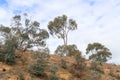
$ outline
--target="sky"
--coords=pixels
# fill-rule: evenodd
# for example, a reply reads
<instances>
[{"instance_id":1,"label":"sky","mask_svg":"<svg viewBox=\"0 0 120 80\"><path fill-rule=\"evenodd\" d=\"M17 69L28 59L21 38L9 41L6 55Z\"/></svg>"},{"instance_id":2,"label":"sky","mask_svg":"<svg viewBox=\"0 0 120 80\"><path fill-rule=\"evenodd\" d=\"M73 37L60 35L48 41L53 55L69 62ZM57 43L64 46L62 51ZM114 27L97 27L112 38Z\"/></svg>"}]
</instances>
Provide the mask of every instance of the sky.
<instances>
[{"instance_id":1,"label":"sky","mask_svg":"<svg viewBox=\"0 0 120 80\"><path fill-rule=\"evenodd\" d=\"M40 23L41 28L47 29L48 22L52 20L56 17L58 16L62 16L64 14L68 16L68 18L72 18L72 19L76 20L76 21L78 25L78 29L69 33L68 38L68 44L76 44L80 51L82 51L83 55L85 55L85 50L87 47L87 46L89 43L98 42L104 45L108 48L109 48L112 53L112 58L109 62L113 63L120 64L120 48L119 50L120 44L120 36L119 38L120 32L120 0L0 0L0 24L5 24L3 25L9 26L11 22L11 18L15 15L26 13L29 15L30 15L31 19L39 21ZM54 53L54 51L58 45L62 45L63 44L62 40L49 36L51 37L47 40L47 44L50 49L51 53Z\"/></svg>"}]
</instances>

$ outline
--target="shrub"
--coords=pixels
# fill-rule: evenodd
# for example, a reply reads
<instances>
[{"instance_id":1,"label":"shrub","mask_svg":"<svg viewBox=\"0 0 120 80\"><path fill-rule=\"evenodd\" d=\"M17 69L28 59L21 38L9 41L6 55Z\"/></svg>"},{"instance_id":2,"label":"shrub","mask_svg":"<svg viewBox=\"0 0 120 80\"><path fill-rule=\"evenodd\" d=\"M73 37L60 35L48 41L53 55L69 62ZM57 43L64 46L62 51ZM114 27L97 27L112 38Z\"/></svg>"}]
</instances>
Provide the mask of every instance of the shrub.
<instances>
[{"instance_id":1,"label":"shrub","mask_svg":"<svg viewBox=\"0 0 120 80\"><path fill-rule=\"evenodd\" d=\"M7 53L5 56L5 63L11 65L15 64L16 62L15 54L13 53Z\"/></svg>"},{"instance_id":2,"label":"shrub","mask_svg":"<svg viewBox=\"0 0 120 80\"><path fill-rule=\"evenodd\" d=\"M25 80L24 74L22 72L18 72L18 76L19 80Z\"/></svg>"},{"instance_id":3,"label":"shrub","mask_svg":"<svg viewBox=\"0 0 120 80\"><path fill-rule=\"evenodd\" d=\"M117 79L118 80L120 79L120 75L116 74L116 76L111 69L109 75Z\"/></svg>"},{"instance_id":4,"label":"shrub","mask_svg":"<svg viewBox=\"0 0 120 80\"><path fill-rule=\"evenodd\" d=\"M57 70L58 72L59 66L58 64L53 64L50 69L50 71L52 74L56 74Z\"/></svg>"},{"instance_id":5,"label":"shrub","mask_svg":"<svg viewBox=\"0 0 120 80\"><path fill-rule=\"evenodd\" d=\"M79 53L80 54L82 53L80 52L75 44L71 45L59 45L55 51L55 55L56 54L60 56L75 56Z\"/></svg>"},{"instance_id":6,"label":"shrub","mask_svg":"<svg viewBox=\"0 0 120 80\"><path fill-rule=\"evenodd\" d=\"M4 53L0 53L0 60L2 63L3 61L4 63L5 55Z\"/></svg>"},{"instance_id":7,"label":"shrub","mask_svg":"<svg viewBox=\"0 0 120 80\"><path fill-rule=\"evenodd\" d=\"M2 49L0 51L0 61L5 62L7 64L11 65L16 63L16 59L15 56L16 56L15 52L15 48L17 43L16 44L16 39L14 38L10 39L7 39L5 42L4 46L2 46Z\"/></svg>"},{"instance_id":8,"label":"shrub","mask_svg":"<svg viewBox=\"0 0 120 80\"><path fill-rule=\"evenodd\" d=\"M35 62L32 64L31 63L28 69L30 72L31 73L35 75L36 76L40 77L44 77L47 75L43 72L47 69L47 65L48 59L49 57L47 52L43 52L40 51L36 52L33 56L32 54L32 58L33 58Z\"/></svg>"},{"instance_id":9,"label":"shrub","mask_svg":"<svg viewBox=\"0 0 120 80\"><path fill-rule=\"evenodd\" d=\"M23 64L25 64L27 60L27 58L23 57L20 59Z\"/></svg>"},{"instance_id":10,"label":"shrub","mask_svg":"<svg viewBox=\"0 0 120 80\"><path fill-rule=\"evenodd\" d=\"M81 58L78 59L78 56L76 61L77 63L72 65L71 69L72 75L73 73L75 77L76 76L78 78L83 78L81 77L85 76L86 68L85 59L81 57Z\"/></svg>"},{"instance_id":11,"label":"shrub","mask_svg":"<svg viewBox=\"0 0 120 80\"><path fill-rule=\"evenodd\" d=\"M59 78L56 74L57 70L58 72L59 66L58 64L53 64L50 69L51 74L49 75L49 79L52 80L59 80Z\"/></svg>"},{"instance_id":12,"label":"shrub","mask_svg":"<svg viewBox=\"0 0 120 80\"><path fill-rule=\"evenodd\" d=\"M45 73L44 73L46 65L45 67L44 63L42 66L40 63L38 63L30 65L29 69L30 73L31 73L39 77L45 77Z\"/></svg>"},{"instance_id":13,"label":"shrub","mask_svg":"<svg viewBox=\"0 0 120 80\"><path fill-rule=\"evenodd\" d=\"M61 67L65 69L67 68L67 65L65 60L63 59L61 59Z\"/></svg>"},{"instance_id":14,"label":"shrub","mask_svg":"<svg viewBox=\"0 0 120 80\"><path fill-rule=\"evenodd\" d=\"M49 77L50 80L59 80L58 76L54 75L55 74L50 74Z\"/></svg>"},{"instance_id":15,"label":"shrub","mask_svg":"<svg viewBox=\"0 0 120 80\"><path fill-rule=\"evenodd\" d=\"M99 63L93 62L91 64L91 69L98 72L102 74L104 74L104 71Z\"/></svg>"}]
</instances>

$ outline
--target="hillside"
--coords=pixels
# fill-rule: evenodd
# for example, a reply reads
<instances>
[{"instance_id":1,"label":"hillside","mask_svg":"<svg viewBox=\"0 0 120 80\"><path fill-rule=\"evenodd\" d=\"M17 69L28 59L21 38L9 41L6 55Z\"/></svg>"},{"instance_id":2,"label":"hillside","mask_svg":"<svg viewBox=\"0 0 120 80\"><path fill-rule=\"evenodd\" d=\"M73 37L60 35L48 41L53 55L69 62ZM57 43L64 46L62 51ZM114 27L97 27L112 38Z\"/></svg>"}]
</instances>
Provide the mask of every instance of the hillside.
<instances>
[{"instance_id":1,"label":"hillside","mask_svg":"<svg viewBox=\"0 0 120 80\"><path fill-rule=\"evenodd\" d=\"M75 72L74 70L76 69L72 69L74 68L73 65L77 65L75 60L74 57L62 57L55 55L50 55L50 60L49 58L48 64L49 68L50 66L55 65L57 64L59 67L56 73L56 76L60 77L61 79L58 80L120 80L120 66L112 64L105 64L93 66L94 64L87 60L85 60L85 68L87 68L83 71L80 71L79 68L77 73L77 69ZM14 65L7 65L4 63L0 62L0 80L49 80L49 78L48 78L51 73L49 70L49 69L48 69L44 72L48 75L47 76L43 78L37 77L36 76L29 73L28 69L27 69L29 64L32 63L31 54L34 54L30 52L25 52L23 55L22 53L23 57L17 58L17 63ZM63 58L66 62L67 66L67 68L64 68L60 66L62 65L61 61ZM82 76L83 77L79 77L75 74L81 74Z\"/></svg>"}]
</instances>

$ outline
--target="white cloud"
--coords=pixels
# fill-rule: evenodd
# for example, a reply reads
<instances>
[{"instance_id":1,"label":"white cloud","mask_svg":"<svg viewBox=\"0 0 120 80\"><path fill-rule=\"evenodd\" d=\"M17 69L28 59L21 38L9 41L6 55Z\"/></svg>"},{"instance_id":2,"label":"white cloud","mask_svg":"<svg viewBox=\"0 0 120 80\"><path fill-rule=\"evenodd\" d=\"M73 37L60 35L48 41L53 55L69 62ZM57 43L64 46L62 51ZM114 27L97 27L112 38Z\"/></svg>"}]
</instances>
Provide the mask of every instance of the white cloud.
<instances>
[{"instance_id":1,"label":"white cloud","mask_svg":"<svg viewBox=\"0 0 120 80\"><path fill-rule=\"evenodd\" d=\"M47 26L48 22L54 18L54 17L59 16L63 14L65 14L70 18L71 18L75 19L78 24L78 30L74 31L69 34L69 43L71 44L75 43L84 54L85 52L85 48L86 48L88 43L93 42L100 42L109 48L113 54L113 58L111 62L114 62L119 63L119 56L120 48L119 50L120 42L119 44L120 38L119 39L120 29L120 14L119 16L120 10L120 1L118 0L77 0L7 0L8 4L9 5L3 8L2 6L0 9L1 13L0 18L0 23L6 23L8 24L10 20L10 18L16 11L20 12L19 11L23 13L26 12L32 16L34 16L34 19L36 19L40 21L42 28L47 28ZM52 52L53 52L58 45L62 44L62 40L54 39L52 37L48 40L48 45L50 48Z\"/></svg>"}]
</instances>

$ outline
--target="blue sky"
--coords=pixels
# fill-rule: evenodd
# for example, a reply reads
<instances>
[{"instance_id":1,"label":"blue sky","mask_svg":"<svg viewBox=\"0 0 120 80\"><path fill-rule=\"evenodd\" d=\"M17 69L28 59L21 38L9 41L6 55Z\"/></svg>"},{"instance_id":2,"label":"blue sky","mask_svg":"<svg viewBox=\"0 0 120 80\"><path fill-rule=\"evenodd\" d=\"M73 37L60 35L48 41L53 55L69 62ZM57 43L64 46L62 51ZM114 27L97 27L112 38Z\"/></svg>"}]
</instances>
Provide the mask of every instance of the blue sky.
<instances>
[{"instance_id":1,"label":"blue sky","mask_svg":"<svg viewBox=\"0 0 120 80\"><path fill-rule=\"evenodd\" d=\"M109 62L114 62L120 64L120 48L119 50L120 42L120 36L119 38L120 32L120 0L0 0L0 24L3 24L10 25L11 21L11 18L16 14L28 13L31 17L34 21L34 19L39 21L41 25L41 27L47 29L47 25L49 21L54 19L54 17L59 16L63 15L61 14L66 14L69 18L73 18L78 24L78 29L74 31L69 34L69 44L76 44L78 47L83 53L84 54L88 43L99 42L103 44L107 47L109 48L113 55L113 57L111 61ZM52 53L54 53L53 52L57 46L63 44L62 40L57 39L50 37L49 41L48 39L47 42L47 43Z\"/></svg>"}]
</instances>

